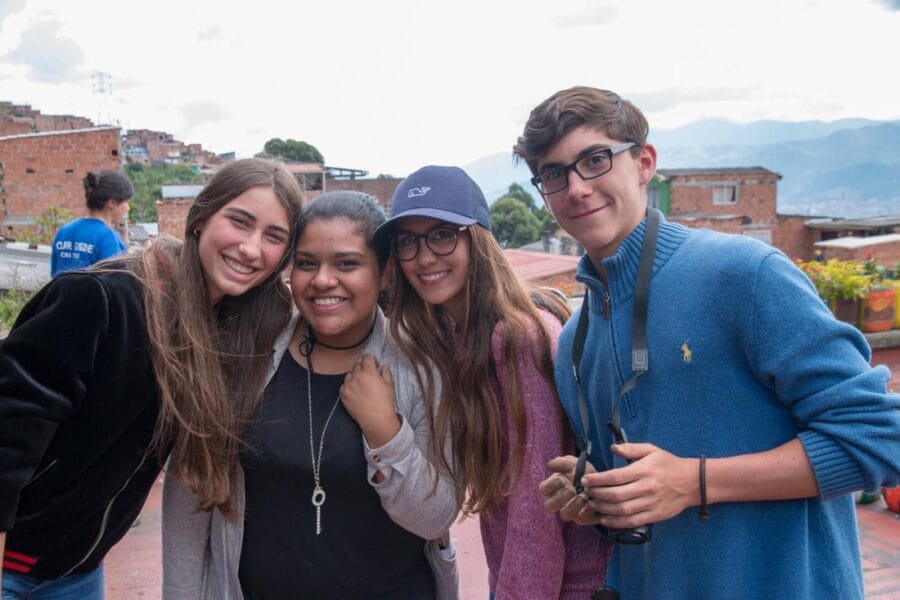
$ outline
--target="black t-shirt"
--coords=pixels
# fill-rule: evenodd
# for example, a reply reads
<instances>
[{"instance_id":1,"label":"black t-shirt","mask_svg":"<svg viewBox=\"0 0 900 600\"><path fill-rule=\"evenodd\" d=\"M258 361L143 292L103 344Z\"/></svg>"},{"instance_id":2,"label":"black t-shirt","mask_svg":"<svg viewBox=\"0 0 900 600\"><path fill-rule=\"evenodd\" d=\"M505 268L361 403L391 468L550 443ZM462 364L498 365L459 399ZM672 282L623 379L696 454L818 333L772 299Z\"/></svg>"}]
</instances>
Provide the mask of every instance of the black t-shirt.
<instances>
[{"instance_id":1,"label":"black t-shirt","mask_svg":"<svg viewBox=\"0 0 900 600\"><path fill-rule=\"evenodd\" d=\"M246 507L239 575L244 596L249 600L300 598L429 598L434 596L431 572L423 554L424 540L394 523L383 509L378 495L368 482L361 430L339 401L326 431L321 463L320 482L327 495L321 513L322 533L315 534L316 512L311 502L314 485L310 447L306 370L287 352L264 394L258 411L245 433L246 446L240 454L246 482ZM336 400L344 375L312 375L314 449L317 457L322 428Z\"/></svg>"}]
</instances>

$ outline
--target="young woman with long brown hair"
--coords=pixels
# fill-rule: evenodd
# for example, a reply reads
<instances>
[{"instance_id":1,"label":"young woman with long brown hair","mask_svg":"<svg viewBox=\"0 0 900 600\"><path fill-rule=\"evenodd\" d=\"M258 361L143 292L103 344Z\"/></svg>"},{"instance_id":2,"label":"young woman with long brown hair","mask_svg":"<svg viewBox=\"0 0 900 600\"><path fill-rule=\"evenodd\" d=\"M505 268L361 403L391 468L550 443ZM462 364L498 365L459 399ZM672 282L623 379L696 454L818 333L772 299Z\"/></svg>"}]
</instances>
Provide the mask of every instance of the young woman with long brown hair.
<instances>
[{"instance_id":1,"label":"young woman with long brown hair","mask_svg":"<svg viewBox=\"0 0 900 600\"><path fill-rule=\"evenodd\" d=\"M444 454L444 467L453 474L459 495L465 495L464 511L478 514L490 575L490 591L495 598L585 598L601 583L609 548L593 531L568 524L545 511L537 486L547 475L546 463L570 443L553 384L553 357L557 337L569 311L556 295L526 286L517 277L490 230L489 212L482 191L460 168L427 166L415 172L400 184L393 197L391 218L376 234L389 240L403 274L395 278L390 316L392 332L411 361L437 364L444 385L439 408L430 414L436 444L447 436L452 439L453 458Z\"/></svg>"},{"instance_id":2,"label":"young woman with long brown hair","mask_svg":"<svg viewBox=\"0 0 900 600\"><path fill-rule=\"evenodd\" d=\"M420 379L392 338L377 299L389 281L392 265L386 248L373 243L373 232L386 218L374 197L359 192L341 191L323 193L307 206L298 224L290 289L298 311L275 342L264 395L241 433L242 446L232 494L236 517L229 520L220 510L199 511L197 498L177 482L167 482L163 507L164 600L279 600L285 598L456 599L458 593L452 563L429 540L445 535L458 512L458 501L450 476L438 474L438 461L431 456L429 421Z\"/></svg>"},{"instance_id":3,"label":"young woman with long brown hair","mask_svg":"<svg viewBox=\"0 0 900 600\"><path fill-rule=\"evenodd\" d=\"M133 524L166 456L171 455L169 470L195 489L204 507L218 506L229 513L233 470L237 460L236 422L253 406L262 388L272 343L290 316L290 295L280 276L292 248L292 226L300 211L302 192L295 178L281 166L268 161L249 159L228 163L213 176L188 210L184 243L163 239L142 253L111 261L89 270L64 272L35 295L0 348L0 532L0 548L4 542L3 597L102 599L103 595L102 558Z\"/></svg>"}]
</instances>

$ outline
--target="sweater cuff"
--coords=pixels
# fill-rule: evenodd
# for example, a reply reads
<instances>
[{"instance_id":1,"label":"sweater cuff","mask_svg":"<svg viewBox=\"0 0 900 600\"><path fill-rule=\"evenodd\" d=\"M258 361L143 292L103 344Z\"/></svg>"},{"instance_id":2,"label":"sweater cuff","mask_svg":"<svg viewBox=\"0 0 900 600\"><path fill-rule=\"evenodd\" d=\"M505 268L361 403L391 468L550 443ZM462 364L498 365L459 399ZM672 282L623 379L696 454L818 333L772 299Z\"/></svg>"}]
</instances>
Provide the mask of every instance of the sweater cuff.
<instances>
[{"instance_id":1,"label":"sweater cuff","mask_svg":"<svg viewBox=\"0 0 900 600\"><path fill-rule=\"evenodd\" d=\"M799 433L799 437L804 446L815 475L820 496L824 501L854 492L864 488L864 476L857 461L837 443L831 438L816 431L806 430Z\"/></svg>"},{"instance_id":2,"label":"sweater cuff","mask_svg":"<svg viewBox=\"0 0 900 600\"><path fill-rule=\"evenodd\" d=\"M385 482L389 477L389 471L397 468L399 463L405 458L414 444L414 432L406 420L398 413L401 423L400 429L392 439L381 447L373 449L369 447L364 436L363 441L366 459L369 466L370 479L375 470L380 470L385 477Z\"/></svg>"}]
</instances>

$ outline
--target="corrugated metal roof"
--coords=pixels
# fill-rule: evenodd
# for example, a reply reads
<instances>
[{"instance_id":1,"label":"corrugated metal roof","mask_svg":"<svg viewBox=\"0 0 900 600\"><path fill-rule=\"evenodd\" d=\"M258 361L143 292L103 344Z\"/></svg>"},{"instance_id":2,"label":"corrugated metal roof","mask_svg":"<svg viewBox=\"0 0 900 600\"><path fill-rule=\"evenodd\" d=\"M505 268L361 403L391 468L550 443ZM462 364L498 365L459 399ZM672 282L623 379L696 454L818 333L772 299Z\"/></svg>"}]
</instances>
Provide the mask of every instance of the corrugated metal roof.
<instances>
[{"instance_id":1,"label":"corrugated metal roof","mask_svg":"<svg viewBox=\"0 0 900 600\"><path fill-rule=\"evenodd\" d=\"M780 174L760 166L754 166L752 167L733 167L691 168L657 169L656 173L662 177L667 178L673 176L712 175L722 175L720 174L732 175L758 173L762 172L782 178Z\"/></svg>"},{"instance_id":2,"label":"corrugated metal roof","mask_svg":"<svg viewBox=\"0 0 900 600\"><path fill-rule=\"evenodd\" d=\"M900 242L900 233L865 237L848 236L825 241L815 242L815 247L854 249L895 242Z\"/></svg>"},{"instance_id":3,"label":"corrugated metal roof","mask_svg":"<svg viewBox=\"0 0 900 600\"><path fill-rule=\"evenodd\" d=\"M161 186L161 195L163 199L188 198L195 198L203 188L203 185L195 184L169 184Z\"/></svg>"}]
</instances>

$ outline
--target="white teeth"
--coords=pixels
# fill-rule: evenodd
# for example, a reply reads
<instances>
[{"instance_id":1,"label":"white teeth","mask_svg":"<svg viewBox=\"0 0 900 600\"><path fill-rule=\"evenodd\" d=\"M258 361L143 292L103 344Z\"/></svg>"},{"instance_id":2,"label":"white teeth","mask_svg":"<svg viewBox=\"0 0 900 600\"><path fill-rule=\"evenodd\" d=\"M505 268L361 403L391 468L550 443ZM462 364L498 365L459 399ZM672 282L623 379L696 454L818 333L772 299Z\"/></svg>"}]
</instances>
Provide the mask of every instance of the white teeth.
<instances>
[{"instance_id":1,"label":"white teeth","mask_svg":"<svg viewBox=\"0 0 900 600\"><path fill-rule=\"evenodd\" d=\"M225 264L230 268L242 274L250 274L255 270L251 267L249 267L233 261L233 260L227 257L223 257Z\"/></svg>"},{"instance_id":2,"label":"white teeth","mask_svg":"<svg viewBox=\"0 0 900 600\"><path fill-rule=\"evenodd\" d=\"M312 299L313 304L317 305L326 306L335 305L340 303L343 299L336 297L331 297L327 298L316 298Z\"/></svg>"},{"instance_id":3,"label":"white teeth","mask_svg":"<svg viewBox=\"0 0 900 600\"><path fill-rule=\"evenodd\" d=\"M419 276L421 280L428 282L437 281L445 276L446 272L440 272L442 273L428 274L424 274Z\"/></svg>"}]
</instances>

